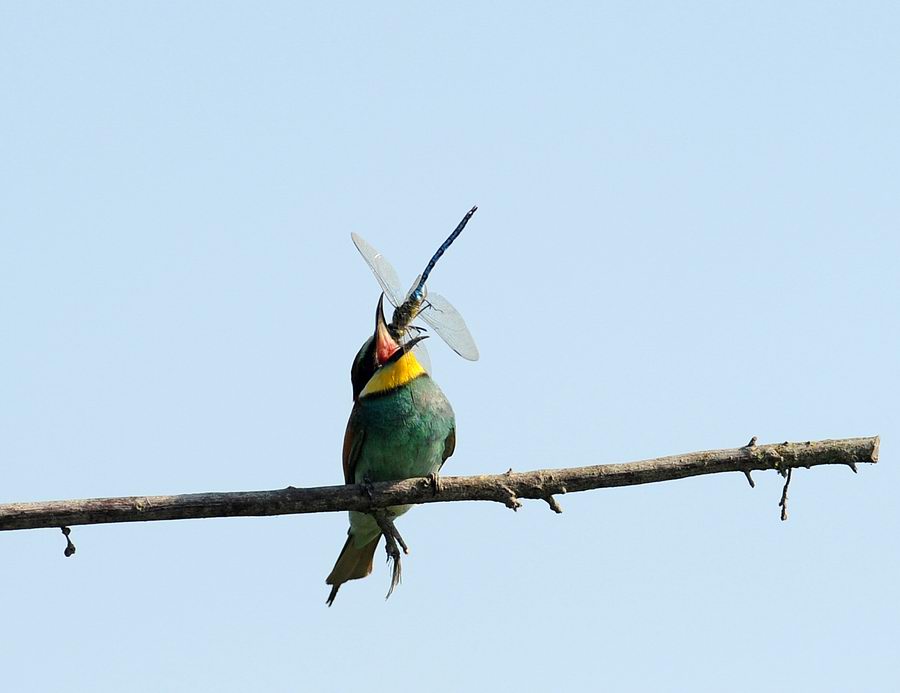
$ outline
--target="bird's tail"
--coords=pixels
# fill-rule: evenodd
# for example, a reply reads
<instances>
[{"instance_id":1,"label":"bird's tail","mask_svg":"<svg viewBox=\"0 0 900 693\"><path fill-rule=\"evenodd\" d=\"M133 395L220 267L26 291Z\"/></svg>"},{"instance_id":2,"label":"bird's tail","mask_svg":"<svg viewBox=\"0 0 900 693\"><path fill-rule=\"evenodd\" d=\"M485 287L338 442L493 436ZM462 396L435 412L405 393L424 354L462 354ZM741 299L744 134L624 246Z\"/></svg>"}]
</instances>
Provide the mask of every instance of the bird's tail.
<instances>
[{"instance_id":1,"label":"bird's tail","mask_svg":"<svg viewBox=\"0 0 900 693\"><path fill-rule=\"evenodd\" d=\"M381 535L377 533L371 541L361 546L356 546L353 535L348 532L348 537L334 567L326 580L326 584L333 585L326 603L331 606L341 585L350 580L363 578L369 575L373 568L374 553Z\"/></svg>"}]
</instances>

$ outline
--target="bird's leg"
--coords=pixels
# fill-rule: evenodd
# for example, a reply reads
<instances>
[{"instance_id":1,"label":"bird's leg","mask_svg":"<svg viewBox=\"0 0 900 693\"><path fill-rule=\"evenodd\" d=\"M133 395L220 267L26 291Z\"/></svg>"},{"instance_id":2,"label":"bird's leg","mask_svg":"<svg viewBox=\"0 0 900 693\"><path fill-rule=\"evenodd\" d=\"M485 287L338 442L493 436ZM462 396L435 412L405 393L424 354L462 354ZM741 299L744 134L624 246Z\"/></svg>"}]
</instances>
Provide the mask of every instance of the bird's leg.
<instances>
[{"instance_id":1,"label":"bird's leg","mask_svg":"<svg viewBox=\"0 0 900 693\"><path fill-rule=\"evenodd\" d=\"M396 527L389 513L384 509L376 509L372 513L388 543L394 542L402 549L404 554L409 554L409 549ZM388 553L391 553L388 547Z\"/></svg>"},{"instance_id":2,"label":"bird's leg","mask_svg":"<svg viewBox=\"0 0 900 693\"><path fill-rule=\"evenodd\" d=\"M402 547L404 553L408 554L408 548L395 526L393 520L385 509L375 509L372 514L379 526L386 542L385 547L388 559L392 564L392 570L391 583L386 598L390 597L394 589L401 581L401 555L398 546Z\"/></svg>"},{"instance_id":3,"label":"bird's leg","mask_svg":"<svg viewBox=\"0 0 900 693\"><path fill-rule=\"evenodd\" d=\"M395 540L399 545L405 555L409 555L409 550L402 537L397 530L395 526L391 523L393 528L394 536Z\"/></svg>"},{"instance_id":4,"label":"bird's leg","mask_svg":"<svg viewBox=\"0 0 900 693\"><path fill-rule=\"evenodd\" d=\"M373 498L374 494L374 490L373 483L370 478L368 473L365 473L363 477L361 485L363 494L367 497L370 502Z\"/></svg>"}]
</instances>

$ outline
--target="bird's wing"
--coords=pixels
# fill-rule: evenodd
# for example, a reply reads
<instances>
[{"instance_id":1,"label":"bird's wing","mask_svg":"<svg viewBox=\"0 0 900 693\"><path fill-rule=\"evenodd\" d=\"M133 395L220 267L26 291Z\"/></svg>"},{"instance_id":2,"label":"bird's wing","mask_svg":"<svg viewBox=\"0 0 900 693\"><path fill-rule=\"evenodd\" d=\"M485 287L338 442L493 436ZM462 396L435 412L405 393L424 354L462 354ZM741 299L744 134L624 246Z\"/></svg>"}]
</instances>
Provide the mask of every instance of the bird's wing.
<instances>
[{"instance_id":1,"label":"bird's wing","mask_svg":"<svg viewBox=\"0 0 900 693\"><path fill-rule=\"evenodd\" d=\"M442 457L441 468L444 463L455 451L456 437L455 426L450 430L444 443L444 449Z\"/></svg>"},{"instance_id":2,"label":"bird's wing","mask_svg":"<svg viewBox=\"0 0 900 693\"><path fill-rule=\"evenodd\" d=\"M356 415L357 411L355 406L348 421L344 438L342 458L345 484L355 484L355 470L365 436L365 429Z\"/></svg>"}]
</instances>

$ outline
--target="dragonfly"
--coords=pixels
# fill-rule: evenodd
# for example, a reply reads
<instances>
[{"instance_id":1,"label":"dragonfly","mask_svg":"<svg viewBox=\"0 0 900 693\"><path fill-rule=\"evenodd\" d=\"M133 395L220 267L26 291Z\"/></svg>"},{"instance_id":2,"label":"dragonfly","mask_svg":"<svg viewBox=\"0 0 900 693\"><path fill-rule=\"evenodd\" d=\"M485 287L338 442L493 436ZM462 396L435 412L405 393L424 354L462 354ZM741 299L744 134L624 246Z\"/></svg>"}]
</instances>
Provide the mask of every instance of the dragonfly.
<instances>
[{"instance_id":1,"label":"dragonfly","mask_svg":"<svg viewBox=\"0 0 900 693\"><path fill-rule=\"evenodd\" d=\"M463 218L454 230L435 252L423 271L416 279L409 291L403 291L397 274L390 262L376 249L356 233L350 234L353 242L374 274L385 295L395 308L389 328L396 338L408 341L409 332L423 330L411 323L417 318L422 318L457 354L473 362L479 358L479 352L463 318L447 299L426 289L426 283L437 262L461 233L477 209L475 205ZM419 342L414 348L421 353L423 345Z\"/></svg>"}]
</instances>

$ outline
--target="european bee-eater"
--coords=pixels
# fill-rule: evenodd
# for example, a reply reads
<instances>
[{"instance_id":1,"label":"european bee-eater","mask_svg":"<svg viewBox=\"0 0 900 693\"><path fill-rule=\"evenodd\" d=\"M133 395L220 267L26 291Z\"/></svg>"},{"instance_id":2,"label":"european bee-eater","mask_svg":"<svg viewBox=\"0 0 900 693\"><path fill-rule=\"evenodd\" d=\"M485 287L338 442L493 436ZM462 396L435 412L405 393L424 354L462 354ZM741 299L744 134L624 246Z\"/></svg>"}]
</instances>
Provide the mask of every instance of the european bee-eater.
<instances>
[{"instance_id":1,"label":"european bee-eater","mask_svg":"<svg viewBox=\"0 0 900 693\"><path fill-rule=\"evenodd\" d=\"M362 346L353 362L351 373L354 403L345 434L343 448L343 467L345 484L359 484L436 475L455 447L455 419L450 403L416 358L411 348L422 336L401 345L385 321L382 296L377 304L375 333ZM365 577L372 572L374 554L382 532L374 517L366 513L351 511L348 537L334 567L325 582L333 587L326 601L330 607L343 582ZM394 518L406 512L410 505L388 507L388 516Z\"/></svg>"}]
</instances>

